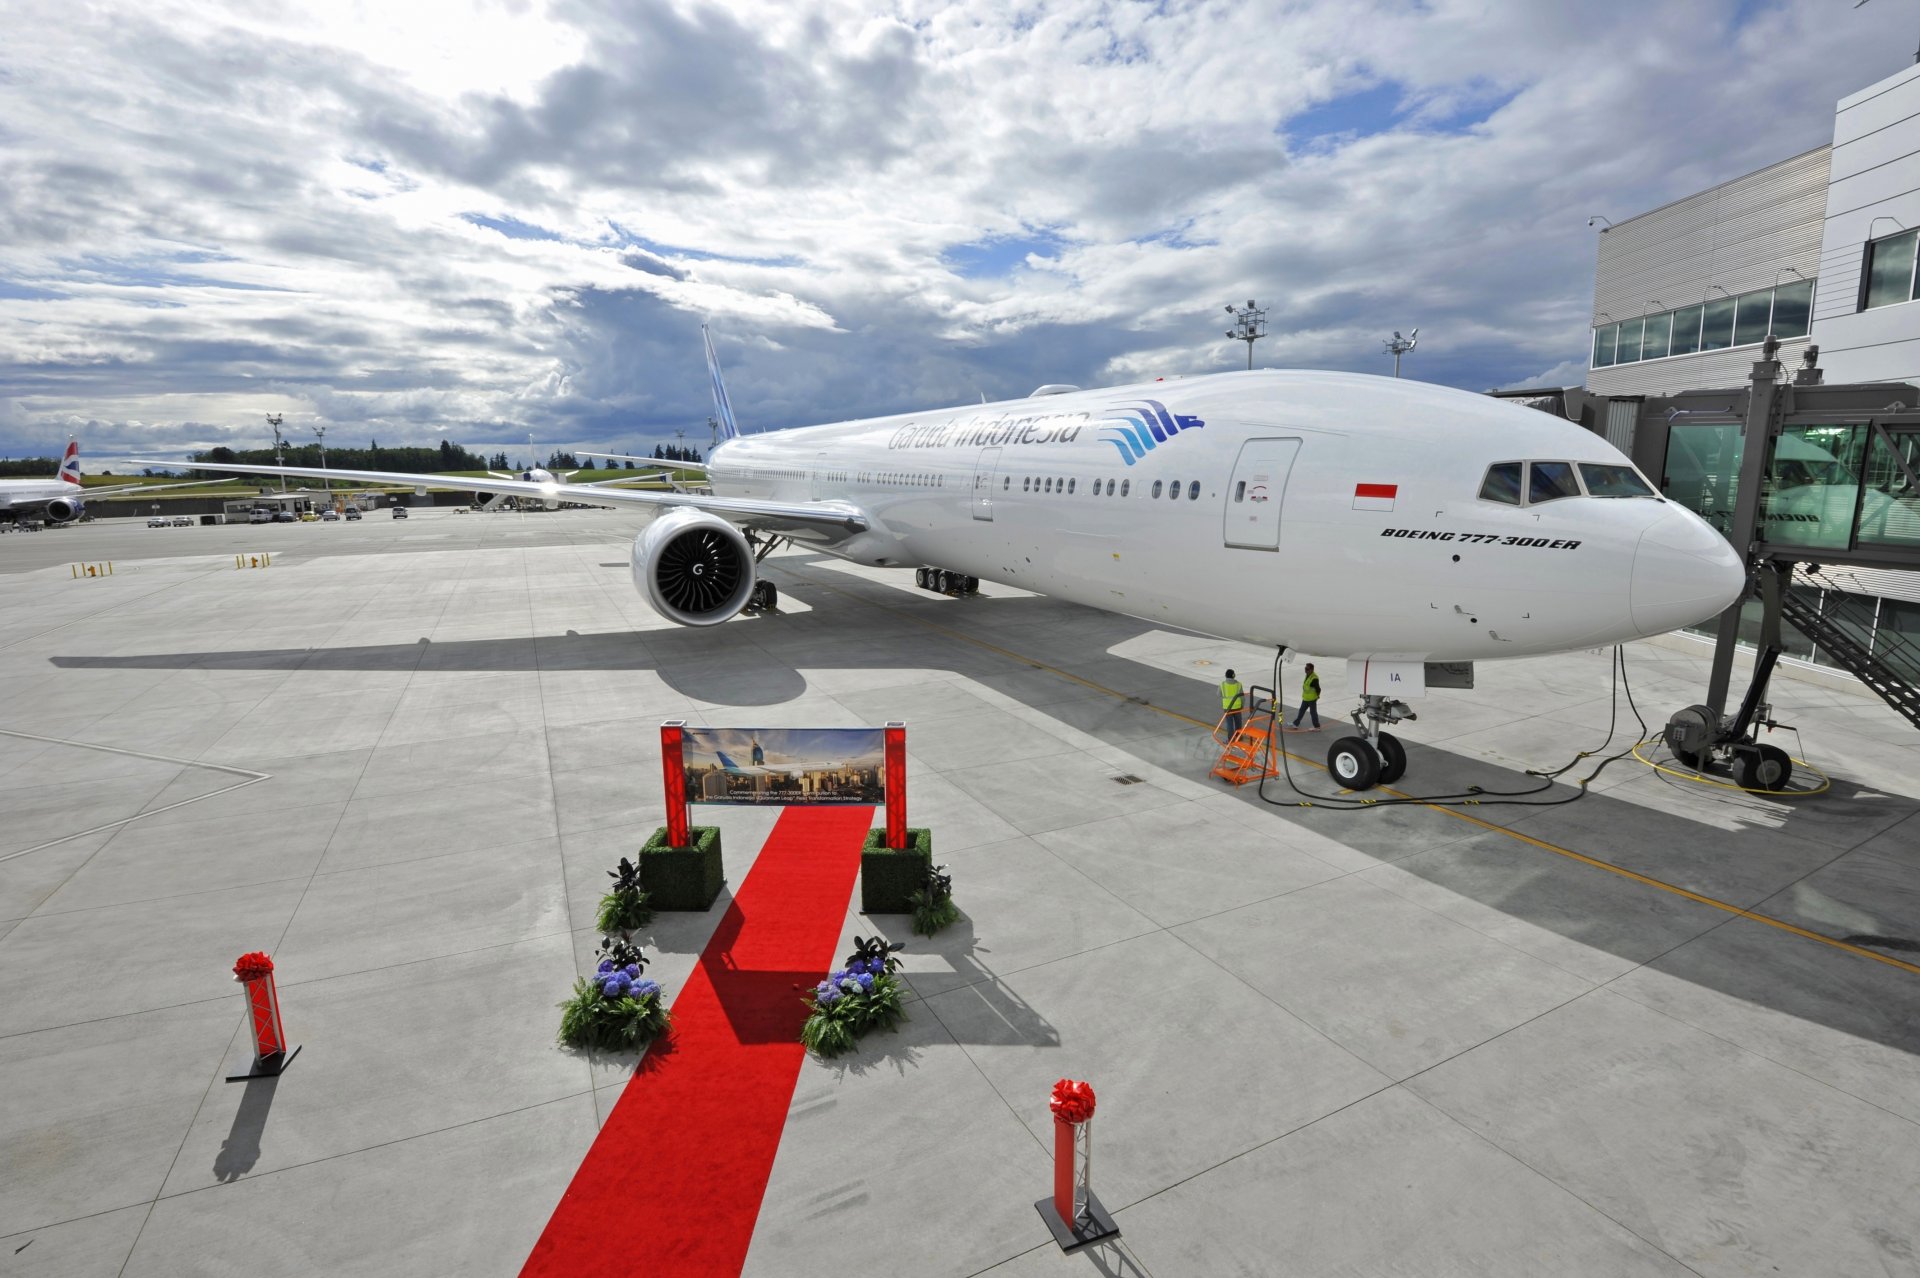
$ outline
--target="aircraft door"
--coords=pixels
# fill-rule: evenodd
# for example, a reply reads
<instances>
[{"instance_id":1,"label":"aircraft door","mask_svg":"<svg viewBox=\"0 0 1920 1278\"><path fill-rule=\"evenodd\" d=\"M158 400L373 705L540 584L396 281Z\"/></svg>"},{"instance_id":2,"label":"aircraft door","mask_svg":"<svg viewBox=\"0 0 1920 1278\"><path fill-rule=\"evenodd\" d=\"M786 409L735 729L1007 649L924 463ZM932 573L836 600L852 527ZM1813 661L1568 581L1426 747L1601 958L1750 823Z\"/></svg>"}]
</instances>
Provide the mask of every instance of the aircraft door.
<instances>
[{"instance_id":1,"label":"aircraft door","mask_svg":"<svg viewBox=\"0 0 1920 1278\"><path fill-rule=\"evenodd\" d=\"M1298 439L1251 439L1244 443L1235 464L1227 491L1224 522L1224 542L1229 547L1278 550L1281 513L1286 485L1300 443Z\"/></svg>"},{"instance_id":2,"label":"aircraft door","mask_svg":"<svg viewBox=\"0 0 1920 1278\"><path fill-rule=\"evenodd\" d=\"M829 454L824 451L817 453L810 468L811 496L814 501L828 500L833 494L831 490L833 486L829 479L828 462Z\"/></svg>"},{"instance_id":3,"label":"aircraft door","mask_svg":"<svg viewBox=\"0 0 1920 1278\"><path fill-rule=\"evenodd\" d=\"M998 461L1002 450L996 447L982 449L977 459L973 478L972 501L973 519L981 521L993 521L993 482L996 477Z\"/></svg>"}]
</instances>

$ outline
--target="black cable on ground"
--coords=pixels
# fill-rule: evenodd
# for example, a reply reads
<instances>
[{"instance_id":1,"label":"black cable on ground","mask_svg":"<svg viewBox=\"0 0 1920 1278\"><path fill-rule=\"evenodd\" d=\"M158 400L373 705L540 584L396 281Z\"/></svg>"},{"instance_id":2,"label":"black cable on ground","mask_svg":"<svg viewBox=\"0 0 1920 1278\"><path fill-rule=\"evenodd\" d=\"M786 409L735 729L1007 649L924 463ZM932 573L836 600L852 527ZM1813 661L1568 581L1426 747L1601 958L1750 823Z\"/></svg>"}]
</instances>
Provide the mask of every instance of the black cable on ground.
<instances>
[{"instance_id":1,"label":"black cable on ground","mask_svg":"<svg viewBox=\"0 0 1920 1278\"><path fill-rule=\"evenodd\" d=\"M1629 756L1646 738L1646 724L1634 701L1626 672L1623 647L1616 645L1613 650L1610 721L1606 739L1594 749L1580 752L1564 766L1551 771L1527 770L1525 775L1541 778L1541 784L1524 790L1502 791L1473 786L1462 792L1366 799L1358 794L1320 795L1303 790L1291 774L1289 752L1275 745L1283 719L1280 685L1281 650L1277 650L1273 664L1274 730L1269 733L1257 795L1264 802L1277 806L1319 808L1340 811L1353 811L1395 806L1431 806L1450 807L1497 806L1548 807L1565 805L1584 797L1591 782L1613 763ZM1585 759L1601 754L1611 744L1617 730L1619 697L1624 688L1629 707L1641 729L1640 741L1603 758L1593 770L1576 781L1574 792L1558 799L1526 801L1553 788L1555 781ZM1282 773L1299 799L1272 799L1265 793L1275 750L1279 751Z\"/></svg>"}]
</instances>

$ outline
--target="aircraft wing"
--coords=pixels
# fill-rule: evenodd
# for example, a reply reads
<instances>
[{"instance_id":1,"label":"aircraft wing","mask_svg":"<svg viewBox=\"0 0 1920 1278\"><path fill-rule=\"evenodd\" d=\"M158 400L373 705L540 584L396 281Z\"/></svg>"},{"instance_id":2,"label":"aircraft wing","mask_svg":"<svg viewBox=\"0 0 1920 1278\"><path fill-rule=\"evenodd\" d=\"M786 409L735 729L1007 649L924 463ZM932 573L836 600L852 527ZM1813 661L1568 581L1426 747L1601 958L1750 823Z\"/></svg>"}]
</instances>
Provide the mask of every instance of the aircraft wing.
<instances>
[{"instance_id":1,"label":"aircraft wing","mask_svg":"<svg viewBox=\"0 0 1920 1278\"><path fill-rule=\"evenodd\" d=\"M235 473L394 484L419 489L433 487L571 502L601 507L692 508L706 511L739 526L817 543L833 544L868 530L870 523L863 509L844 501L786 502L657 491L640 491L583 484L529 482L524 480L290 466L281 467L202 462L134 461L130 464Z\"/></svg>"},{"instance_id":2,"label":"aircraft wing","mask_svg":"<svg viewBox=\"0 0 1920 1278\"><path fill-rule=\"evenodd\" d=\"M228 483L236 481L232 479L209 481L203 479L154 484L128 484L87 487L77 492L83 501L102 496L121 495L184 487L206 487L213 483ZM175 469L180 468L178 463L160 463Z\"/></svg>"},{"instance_id":3,"label":"aircraft wing","mask_svg":"<svg viewBox=\"0 0 1920 1278\"><path fill-rule=\"evenodd\" d=\"M575 450L575 456L607 459L621 461L631 461L643 464L647 467L664 470L686 470L707 473L708 465L702 462L676 461L619 454Z\"/></svg>"}]
</instances>

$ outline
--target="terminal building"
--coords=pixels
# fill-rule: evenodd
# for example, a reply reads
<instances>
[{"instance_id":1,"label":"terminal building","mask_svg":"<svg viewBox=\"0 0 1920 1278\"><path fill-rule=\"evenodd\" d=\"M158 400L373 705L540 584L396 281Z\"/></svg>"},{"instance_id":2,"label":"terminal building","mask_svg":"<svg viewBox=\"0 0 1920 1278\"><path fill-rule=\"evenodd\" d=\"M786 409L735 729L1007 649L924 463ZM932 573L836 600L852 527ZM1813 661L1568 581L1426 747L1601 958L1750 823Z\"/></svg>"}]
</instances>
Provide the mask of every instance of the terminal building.
<instances>
[{"instance_id":1,"label":"terminal building","mask_svg":"<svg viewBox=\"0 0 1920 1278\"><path fill-rule=\"evenodd\" d=\"M1831 143L1603 228L1599 234L1587 393L1565 392L1559 405L1535 401L1607 435L1674 499L1729 530L1746 430L1734 406L1770 334L1788 376L1814 350L1825 384L1892 384L1879 403L1864 389L1837 418L1789 418L1766 481L1763 540L1801 551L1792 592L1822 617L1845 617L1849 634L1870 652L1893 658L1920 650L1920 433L1911 428L1920 395L1920 283L1915 282L1920 220L1920 64L1839 100ZM1806 634L1787 633L1785 656L1821 668L1850 664Z\"/></svg>"}]
</instances>

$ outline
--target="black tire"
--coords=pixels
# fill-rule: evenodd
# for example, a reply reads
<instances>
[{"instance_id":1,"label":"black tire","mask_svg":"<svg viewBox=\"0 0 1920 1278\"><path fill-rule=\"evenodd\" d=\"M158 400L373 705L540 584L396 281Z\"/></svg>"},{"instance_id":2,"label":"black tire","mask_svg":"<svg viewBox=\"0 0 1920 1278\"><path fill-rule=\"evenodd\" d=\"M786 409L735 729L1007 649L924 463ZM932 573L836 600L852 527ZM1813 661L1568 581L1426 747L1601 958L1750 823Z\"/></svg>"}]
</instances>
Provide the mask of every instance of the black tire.
<instances>
[{"instance_id":1,"label":"black tire","mask_svg":"<svg viewBox=\"0 0 1920 1278\"><path fill-rule=\"evenodd\" d=\"M1381 732L1378 737L1378 748L1381 760L1381 764L1377 779L1379 784L1389 785L1399 780L1406 772L1407 760L1403 745L1397 738L1387 732Z\"/></svg>"},{"instance_id":2,"label":"black tire","mask_svg":"<svg viewBox=\"0 0 1920 1278\"><path fill-rule=\"evenodd\" d=\"M923 566L916 569L916 584L920 589L931 589L930 570Z\"/></svg>"},{"instance_id":3,"label":"black tire","mask_svg":"<svg viewBox=\"0 0 1920 1278\"><path fill-rule=\"evenodd\" d=\"M1371 746L1362 737L1350 736L1337 739L1330 748L1327 758L1327 766L1335 781L1344 788L1355 791L1362 791L1372 788L1379 779L1381 763Z\"/></svg>"},{"instance_id":4,"label":"black tire","mask_svg":"<svg viewBox=\"0 0 1920 1278\"><path fill-rule=\"evenodd\" d=\"M976 595L979 589L979 580L977 577L969 576L964 579L964 593L969 596Z\"/></svg>"},{"instance_id":5,"label":"black tire","mask_svg":"<svg viewBox=\"0 0 1920 1278\"><path fill-rule=\"evenodd\" d=\"M1703 758L1690 750L1670 748L1670 752L1674 760L1683 767L1698 772L1702 770Z\"/></svg>"},{"instance_id":6,"label":"black tire","mask_svg":"<svg viewBox=\"0 0 1920 1278\"><path fill-rule=\"evenodd\" d=\"M935 591L943 595L951 594L952 589L952 576L947 570L935 570L933 575Z\"/></svg>"},{"instance_id":7,"label":"black tire","mask_svg":"<svg viewBox=\"0 0 1920 1278\"><path fill-rule=\"evenodd\" d=\"M1792 762L1784 751L1770 745L1758 745L1753 752L1743 752L1738 756L1735 766L1735 779L1743 789L1767 792L1779 792L1785 789L1792 775Z\"/></svg>"}]
</instances>

